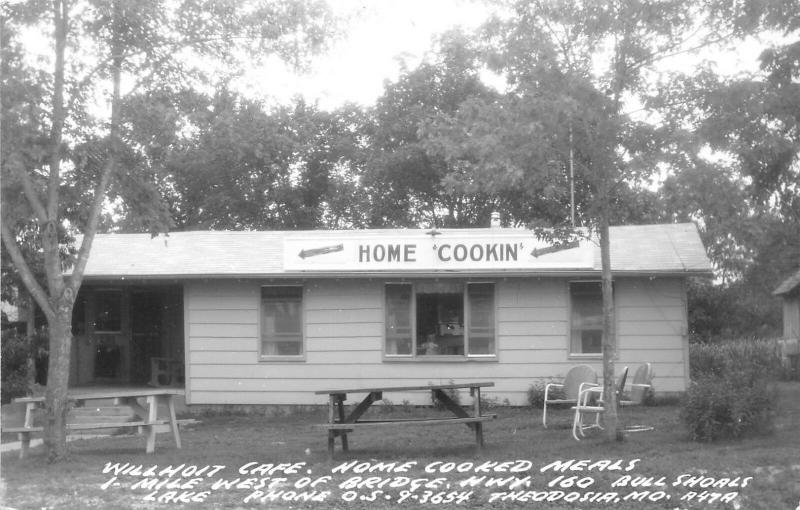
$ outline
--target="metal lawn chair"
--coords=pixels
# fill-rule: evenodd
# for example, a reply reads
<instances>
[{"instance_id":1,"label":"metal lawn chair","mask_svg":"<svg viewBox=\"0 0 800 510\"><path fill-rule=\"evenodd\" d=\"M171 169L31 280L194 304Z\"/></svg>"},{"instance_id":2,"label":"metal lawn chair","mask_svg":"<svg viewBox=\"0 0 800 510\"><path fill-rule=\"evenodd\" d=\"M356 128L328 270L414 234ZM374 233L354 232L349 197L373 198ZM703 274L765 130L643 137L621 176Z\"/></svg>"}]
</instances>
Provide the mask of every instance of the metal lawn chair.
<instances>
[{"instance_id":1,"label":"metal lawn chair","mask_svg":"<svg viewBox=\"0 0 800 510\"><path fill-rule=\"evenodd\" d=\"M572 408L574 412L572 432L575 439L579 441L581 437L585 436L585 431L594 428L603 429L600 421L601 415L605 412L605 408L603 400L603 386L596 386L590 387L586 387L580 392L577 404ZM629 367L625 367L619 377L615 386L615 396L619 404L625 385ZM593 419L593 423L586 425L584 419L590 415Z\"/></svg>"},{"instance_id":2,"label":"metal lawn chair","mask_svg":"<svg viewBox=\"0 0 800 510\"><path fill-rule=\"evenodd\" d=\"M628 399L623 399L619 402L621 406L640 405L644 402L648 390L652 385L652 381L654 374L652 367L650 363L645 363L639 366L634 374Z\"/></svg>"},{"instance_id":3,"label":"metal lawn chair","mask_svg":"<svg viewBox=\"0 0 800 510\"><path fill-rule=\"evenodd\" d=\"M580 396L578 404L574 407L575 413L573 421L573 435L576 440L580 440L579 435L584 437L584 431L593 428L603 429L600 423L600 416L604 412L602 387L591 387L585 389ZM630 391L626 399L624 393L628 370L628 366L624 369L618 380L616 387L616 394L618 410L631 406L642 405L648 391L652 386L652 381L654 374L651 363L645 363L638 367L634 375ZM643 425L628 425L622 429L626 432L635 432L652 430L654 427ZM584 420L587 415L593 415L594 423L586 425ZM591 398L596 396L596 401L592 403Z\"/></svg>"},{"instance_id":4,"label":"metal lawn chair","mask_svg":"<svg viewBox=\"0 0 800 510\"><path fill-rule=\"evenodd\" d=\"M569 370L564 379L563 383L550 383L546 384L545 389L542 418L543 427L547 428L547 409L548 405L557 404L577 404L580 393L586 388L597 385L597 374L591 366L587 365L577 365ZM560 395L556 398L551 398L551 390L558 389L562 390Z\"/></svg>"},{"instance_id":5,"label":"metal lawn chair","mask_svg":"<svg viewBox=\"0 0 800 510\"><path fill-rule=\"evenodd\" d=\"M620 398L619 404L621 408L632 406L642 405L649 389L652 387L652 379L655 378L651 363L645 363L638 367L635 373L631 384L631 388L627 399ZM629 425L623 428L627 432L635 432L652 430L653 426L639 425Z\"/></svg>"}]
</instances>

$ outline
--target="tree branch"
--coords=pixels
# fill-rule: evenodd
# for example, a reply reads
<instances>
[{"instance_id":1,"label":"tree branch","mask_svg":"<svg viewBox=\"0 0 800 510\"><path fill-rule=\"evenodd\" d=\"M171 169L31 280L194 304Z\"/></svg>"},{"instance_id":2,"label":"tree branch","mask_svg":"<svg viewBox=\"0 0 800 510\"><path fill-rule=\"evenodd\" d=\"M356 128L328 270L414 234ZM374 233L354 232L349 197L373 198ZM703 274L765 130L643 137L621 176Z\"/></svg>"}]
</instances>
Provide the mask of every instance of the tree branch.
<instances>
[{"instance_id":1,"label":"tree branch","mask_svg":"<svg viewBox=\"0 0 800 510\"><path fill-rule=\"evenodd\" d=\"M102 173L101 178L95 190L93 202L90 211L88 221L74 267L71 274L68 278L67 285L77 293L82 281L86 265L88 261L92 245L97 229L101 210L105 199L106 191L113 169L116 164L116 157L113 153L113 148L112 153L107 161Z\"/></svg>"},{"instance_id":2,"label":"tree branch","mask_svg":"<svg viewBox=\"0 0 800 510\"><path fill-rule=\"evenodd\" d=\"M5 246L27 290L34 298L39 306L47 316L48 318L55 317L55 312L49 300L49 297L36 279L17 244L15 238L7 224L5 219L0 219L0 235Z\"/></svg>"},{"instance_id":3,"label":"tree branch","mask_svg":"<svg viewBox=\"0 0 800 510\"><path fill-rule=\"evenodd\" d=\"M122 58L120 50L122 46L118 24L120 16L119 9L119 2L114 2L114 20L113 25L114 37L112 41L112 77L113 85L111 105L110 134L111 149L100 179L95 190L94 196L83 238L76 262L72 272L67 281L68 288L72 290L75 296L80 287L98 225L101 211L105 198L107 188L119 154L119 132L121 101L121 78Z\"/></svg>"},{"instance_id":4,"label":"tree branch","mask_svg":"<svg viewBox=\"0 0 800 510\"><path fill-rule=\"evenodd\" d=\"M55 60L53 95L53 115L50 139L50 169L48 186L47 221L56 222L58 213L58 194L60 183L60 156L65 114L64 103L64 89L65 55L68 21L67 7L65 2L54 4L55 28Z\"/></svg>"},{"instance_id":5,"label":"tree branch","mask_svg":"<svg viewBox=\"0 0 800 510\"><path fill-rule=\"evenodd\" d=\"M39 223L42 225L48 221L47 211L44 206L34 186L30 175L21 164L12 164L10 165L14 173L22 182L24 193L29 204L33 210Z\"/></svg>"}]
</instances>

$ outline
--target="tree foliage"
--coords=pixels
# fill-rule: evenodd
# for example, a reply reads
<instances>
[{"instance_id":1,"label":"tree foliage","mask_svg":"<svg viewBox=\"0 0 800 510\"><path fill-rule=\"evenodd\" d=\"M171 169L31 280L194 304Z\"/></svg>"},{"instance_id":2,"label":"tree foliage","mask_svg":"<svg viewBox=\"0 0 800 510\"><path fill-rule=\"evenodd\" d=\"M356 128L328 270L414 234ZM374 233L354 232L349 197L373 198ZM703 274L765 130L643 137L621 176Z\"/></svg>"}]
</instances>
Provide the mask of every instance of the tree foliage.
<instances>
[{"instance_id":1,"label":"tree foliage","mask_svg":"<svg viewBox=\"0 0 800 510\"><path fill-rule=\"evenodd\" d=\"M196 97L188 115L188 125L194 135L172 144L164 154L164 177L177 229L309 229L339 225L350 225L358 215L349 213L352 204L342 200L354 193L352 166L358 157L357 130L361 122L361 112L346 107L334 112L324 112L302 101L268 110L262 104L222 89L212 98Z\"/></svg>"},{"instance_id":2,"label":"tree foliage","mask_svg":"<svg viewBox=\"0 0 800 510\"><path fill-rule=\"evenodd\" d=\"M369 223L373 226L472 226L488 223L489 214L497 205L497 198L481 190L458 185L450 176L462 171L443 156L427 150L425 126L434 119L454 114L465 100L481 98L488 99L496 96L495 92L480 80L477 54L465 34L455 31L444 35L440 40L435 58L403 73L396 82L387 84L383 94L369 113L369 120L365 128L367 151L363 180L363 184L370 196Z\"/></svg>"},{"instance_id":3,"label":"tree foliage","mask_svg":"<svg viewBox=\"0 0 800 510\"><path fill-rule=\"evenodd\" d=\"M443 35L429 58L417 67L404 70L370 109L345 106L329 113L303 101L272 108L234 92L240 70L273 55L301 70L329 40L336 23L319 1L157 0L57 0L51 4L35 0L2 5L2 111L1 136L4 296L10 294L8 283L27 286L50 322L53 373L63 375L70 344L67 323L96 230L159 231L170 229L299 229L392 226L485 226L492 210L502 212L506 224L568 227L573 203L578 224L603 230L611 223L696 221L723 284L692 286L696 336L720 335L724 326L755 335L775 333L776 301L767 297L777 283L800 264L800 134L800 6L790 0L729 2L722 0L549 1L517 0L505 3L511 15L492 19L475 36L456 31ZM762 53L758 72L722 77L712 67L699 64L686 73L657 74L655 64L706 48L732 45L767 32L782 36ZM54 55L38 60L26 56L21 37L37 31L54 39ZM48 395L49 413L57 416L66 386L63 376ZM487 72L506 80L502 91L484 83ZM84 233L81 247L70 248L71 234ZM610 303L610 270L605 266L606 302ZM76 268L67 278L60 272L65 262ZM55 457L63 453L61 438L54 438Z\"/></svg>"},{"instance_id":4,"label":"tree foliage","mask_svg":"<svg viewBox=\"0 0 800 510\"><path fill-rule=\"evenodd\" d=\"M3 5L3 47L4 65L3 84L2 239L6 257L13 262L13 269L47 317L50 338L45 437L50 460L62 459L66 453L65 425L71 342L72 311L95 234L101 227L101 212L107 200L118 200L125 205L126 220L146 230L162 230L170 225L168 210L159 204L159 182L155 181L159 162L149 144L154 140L135 130L137 125L153 121L153 110L143 115L135 109L137 99L175 87L188 90L201 85L214 86L221 69L235 70L238 57L276 54L298 65L326 40L333 25L323 4L290 0L275 2L253 2L190 0L178 3L150 0L124 1L119 0L55 1L50 4L34 1ZM39 68L23 60L19 35L26 29L52 35L54 52ZM79 231L83 236L74 258L66 257L67 235ZM36 253L41 253L44 278L40 277L33 264ZM155 114L156 123L168 124L167 108ZM66 275L61 270L71 264L72 271ZM24 240L33 235L32 247Z\"/></svg>"}]
</instances>

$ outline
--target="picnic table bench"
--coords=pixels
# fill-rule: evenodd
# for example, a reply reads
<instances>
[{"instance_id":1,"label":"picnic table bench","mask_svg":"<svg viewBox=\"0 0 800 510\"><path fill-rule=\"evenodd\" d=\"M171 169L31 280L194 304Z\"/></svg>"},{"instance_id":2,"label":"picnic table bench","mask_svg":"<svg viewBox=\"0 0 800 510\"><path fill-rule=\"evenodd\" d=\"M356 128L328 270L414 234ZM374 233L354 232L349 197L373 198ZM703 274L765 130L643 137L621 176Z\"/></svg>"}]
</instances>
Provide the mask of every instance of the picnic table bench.
<instances>
[{"instance_id":1,"label":"picnic table bench","mask_svg":"<svg viewBox=\"0 0 800 510\"><path fill-rule=\"evenodd\" d=\"M464 424L474 431L478 450L484 446L482 422L496 419L496 414L482 414L480 393L481 388L494 386L494 382L473 382L437 385L413 386L402 386L324 390L316 391L315 394L327 394L329 398L328 423L316 425L326 429L328 434L328 451L330 458L334 458L335 438L340 437L343 451L348 451L349 447L347 434L358 428L405 425L423 425ZM444 409L449 410L454 416L443 418L391 418L365 420L361 418L374 402L383 400L383 393L400 392L430 391L434 399L440 403ZM468 389L473 399L470 413L452 400L447 391ZM349 393L366 394L362 401L351 411L349 415L345 415L344 403Z\"/></svg>"},{"instance_id":2,"label":"picnic table bench","mask_svg":"<svg viewBox=\"0 0 800 510\"><path fill-rule=\"evenodd\" d=\"M177 448L181 449L181 444L173 397L184 394L184 389L170 388L114 389L104 388L97 390L85 389L68 392L68 399L78 408L86 408L86 401L99 400L112 400L114 406L119 407L126 406L132 410L135 418L131 421L124 421L123 417L116 421L102 420L67 424L67 433L89 430L127 428L137 428L138 432L147 432L146 453L154 453L156 436L160 428L168 425L172 432ZM34 415L36 410L43 407L45 398L42 396L17 398L13 401L26 404L24 422L21 427L3 427L3 432L17 433L21 444L20 458L25 458L28 453L32 433L43 431L43 426L34 426ZM160 419L158 415L158 408L161 403L166 405L169 417ZM139 398L144 398L146 402L144 407L138 402Z\"/></svg>"}]
</instances>

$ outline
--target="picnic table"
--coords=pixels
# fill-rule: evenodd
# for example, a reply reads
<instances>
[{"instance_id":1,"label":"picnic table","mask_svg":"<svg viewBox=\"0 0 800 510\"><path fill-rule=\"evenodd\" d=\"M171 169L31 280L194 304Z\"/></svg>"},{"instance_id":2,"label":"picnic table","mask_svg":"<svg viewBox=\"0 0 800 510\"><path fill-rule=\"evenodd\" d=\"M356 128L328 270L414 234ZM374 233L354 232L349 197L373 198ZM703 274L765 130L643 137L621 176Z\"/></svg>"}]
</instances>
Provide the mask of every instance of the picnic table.
<instances>
[{"instance_id":1,"label":"picnic table","mask_svg":"<svg viewBox=\"0 0 800 510\"><path fill-rule=\"evenodd\" d=\"M177 448L181 449L181 444L173 397L184 394L184 390L176 388L105 388L100 389L77 389L68 391L68 399L78 408L87 408L88 401L111 400L113 407L126 407L133 411L134 417L132 421L125 421L121 418L116 421L101 420L98 415L98 420L67 424L67 432L101 429L113 429L131 427L147 433L146 453L154 453L156 436L160 429L169 424ZM32 432L43 432L43 426L34 426L34 415L36 410L43 407L45 398L41 396L16 398L15 402L27 404L23 426L4 428L2 432L17 432L21 443L20 458L26 458L29 447ZM168 412L168 418L158 418L158 409L160 404L165 404ZM139 403L139 399L145 399L144 407Z\"/></svg>"},{"instance_id":2,"label":"picnic table","mask_svg":"<svg viewBox=\"0 0 800 510\"><path fill-rule=\"evenodd\" d=\"M336 438L341 437L342 451L348 451L348 433L358 428L367 427L397 425L423 425L464 424L474 431L478 450L484 446L482 423L494 419L496 414L482 414L480 392L482 388L494 386L494 382L468 382L437 385L413 386L398 386L344 389L332 389L316 391L315 394L327 394L329 398L328 422L317 426L327 429L329 457L333 458ZM403 393L415 391L430 391L434 399L445 409L451 412L453 416L444 418L389 418L365 420L361 418L374 402L383 400L383 393ZM452 400L448 392L467 388L473 399L471 413ZM345 414L344 403L347 399L347 394L366 394L363 398L348 415Z\"/></svg>"}]
</instances>

